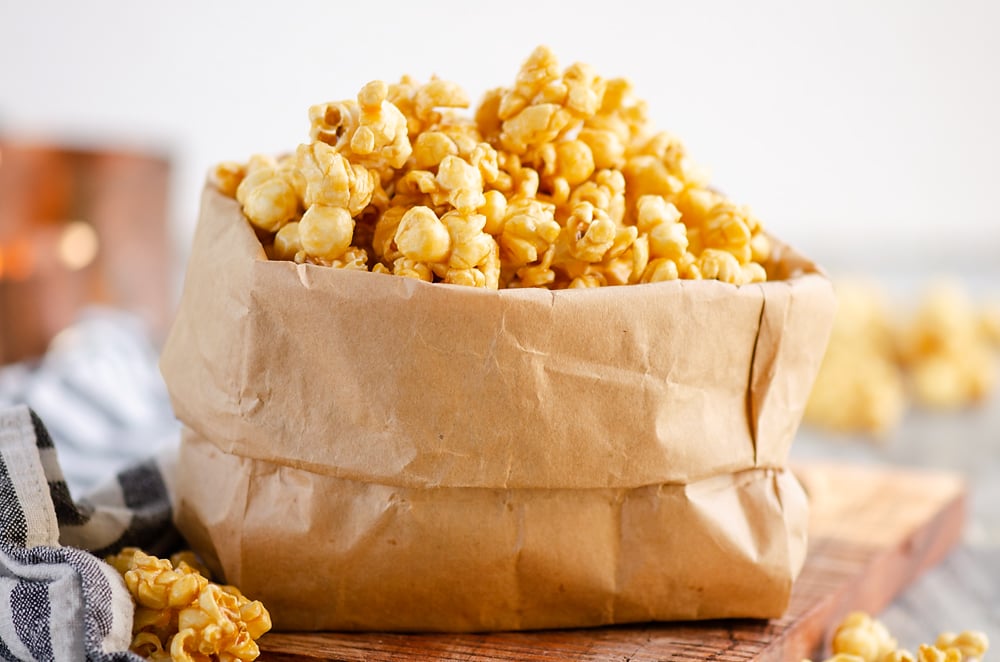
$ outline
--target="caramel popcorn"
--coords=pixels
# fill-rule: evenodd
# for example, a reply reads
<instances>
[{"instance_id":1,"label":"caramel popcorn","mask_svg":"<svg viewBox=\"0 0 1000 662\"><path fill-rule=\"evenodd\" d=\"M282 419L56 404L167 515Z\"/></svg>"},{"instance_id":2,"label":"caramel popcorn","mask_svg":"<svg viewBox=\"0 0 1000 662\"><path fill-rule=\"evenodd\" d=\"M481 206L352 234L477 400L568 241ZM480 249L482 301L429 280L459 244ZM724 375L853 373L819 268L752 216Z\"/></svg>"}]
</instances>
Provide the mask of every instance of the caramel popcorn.
<instances>
[{"instance_id":1,"label":"caramel popcorn","mask_svg":"<svg viewBox=\"0 0 1000 662\"><path fill-rule=\"evenodd\" d=\"M298 242L307 255L320 260L331 261L340 257L351 245L355 223L347 209L336 206L313 204L305 213L298 224Z\"/></svg>"},{"instance_id":2,"label":"caramel popcorn","mask_svg":"<svg viewBox=\"0 0 1000 662\"><path fill-rule=\"evenodd\" d=\"M299 200L291 172L278 166L273 160L259 158L246 166L245 174L236 188L235 197L242 205L243 213L254 226L266 232L276 232L285 224L295 219L299 210ZM239 174L239 170L230 170L225 185L230 188Z\"/></svg>"},{"instance_id":3,"label":"caramel popcorn","mask_svg":"<svg viewBox=\"0 0 1000 662\"><path fill-rule=\"evenodd\" d=\"M982 312L980 318L980 327L983 337L987 339L995 348L1000 349L1000 302L994 302L987 305Z\"/></svg>"},{"instance_id":4,"label":"caramel popcorn","mask_svg":"<svg viewBox=\"0 0 1000 662\"><path fill-rule=\"evenodd\" d=\"M927 292L912 321L901 330L899 341L901 362L910 373L913 393L921 404L938 409L956 409L983 399L991 390L996 380L996 371L989 339L982 331L975 307L961 288L952 283L938 283Z\"/></svg>"},{"instance_id":5,"label":"caramel popcorn","mask_svg":"<svg viewBox=\"0 0 1000 662\"><path fill-rule=\"evenodd\" d=\"M404 256L418 262L440 262L447 258L451 251L451 238L448 229L430 208L423 206L416 206L405 211L394 234L395 244Z\"/></svg>"},{"instance_id":6,"label":"caramel popcorn","mask_svg":"<svg viewBox=\"0 0 1000 662\"><path fill-rule=\"evenodd\" d=\"M891 320L887 303L872 284L843 282L836 286L839 306L829 344L805 412L805 420L813 425L841 432L861 432L880 437L892 430L900 420L910 399L925 407L941 410L953 410L983 402L996 384L996 350L991 331L992 306L978 309L956 283L937 282L927 290L914 313L905 319Z\"/></svg>"},{"instance_id":7,"label":"caramel popcorn","mask_svg":"<svg viewBox=\"0 0 1000 662\"><path fill-rule=\"evenodd\" d=\"M309 107L310 141L280 160L256 155L246 164L226 162L213 169L209 180L224 194L235 197L264 244L269 259L364 270L440 282L490 288L515 287L578 288L708 278L736 285L765 281L771 243L750 211L709 188L706 174L692 163L677 137L652 128L645 103L636 99L627 79L603 79L590 66L578 63L562 69L550 49L539 46L522 65L511 87L490 89L470 117L459 113L471 103L459 85L436 77L422 84L407 76L392 84L372 80L353 98Z\"/></svg>"},{"instance_id":8,"label":"caramel popcorn","mask_svg":"<svg viewBox=\"0 0 1000 662\"><path fill-rule=\"evenodd\" d=\"M836 284L838 308L826 353L815 381L804 415L804 420L813 425L840 432L862 432L882 438L899 424L906 407L905 381L896 361L893 331L885 303L876 288L867 283L846 281Z\"/></svg>"},{"instance_id":9,"label":"caramel popcorn","mask_svg":"<svg viewBox=\"0 0 1000 662\"><path fill-rule=\"evenodd\" d=\"M212 183L218 190L231 197L235 197L237 189L247 173L244 165L236 162L224 162L217 165L210 174L210 179Z\"/></svg>"},{"instance_id":10,"label":"caramel popcorn","mask_svg":"<svg viewBox=\"0 0 1000 662\"><path fill-rule=\"evenodd\" d=\"M260 652L255 641L271 628L270 615L259 601L250 601L234 586L221 586L208 581L207 571L191 552L176 554L168 560L147 555L137 548L125 548L118 554L105 559L122 575L136 605L133 626L132 651L155 662L206 662L212 660L223 662L248 661L256 659Z\"/></svg>"},{"instance_id":11,"label":"caramel popcorn","mask_svg":"<svg viewBox=\"0 0 1000 662\"><path fill-rule=\"evenodd\" d=\"M897 649L897 642L891 636L883 624L862 612L849 613L835 631L832 646L835 654L847 654L856 656L867 662L880 662L888 654Z\"/></svg>"},{"instance_id":12,"label":"caramel popcorn","mask_svg":"<svg viewBox=\"0 0 1000 662\"><path fill-rule=\"evenodd\" d=\"M373 173L360 164L354 164L332 147L322 142L315 142L309 145L300 145L296 152L296 162L300 176L299 192L303 206L307 208L316 205L345 208L351 216L355 216L365 209L371 201L375 187L375 179Z\"/></svg>"},{"instance_id":13,"label":"caramel popcorn","mask_svg":"<svg viewBox=\"0 0 1000 662\"><path fill-rule=\"evenodd\" d=\"M962 662L964 658L959 650L952 648L942 650L936 646L932 646L927 644L923 644L919 647L915 662Z\"/></svg>"},{"instance_id":14,"label":"caramel popcorn","mask_svg":"<svg viewBox=\"0 0 1000 662\"><path fill-rule=\"evenodd\" d=\"M956 635L950 632L941 633L935 643L933 647L946 651L950 649L958 650L965 659L972 659L979 660L983 658L988 647L988 639L984 633L976 631L964 631Z\"/></svg>"},{"instance_id":15,"label":"caramel popcorn","mask_svg":"<svg viewBox=\"0 0 1000 662\"><path fill-rule=\"evenodd\" d=\"M934 645L921 644L916 655L904 649L898 649L896 641L881 622L862 612L853 612L847 615L835 631L832 643L832 655L823 662L978 662L983 659L988 647L987 637L979 631L965 631L957 635L950 633L942 633Z\"/></svg>"}]
</instances>

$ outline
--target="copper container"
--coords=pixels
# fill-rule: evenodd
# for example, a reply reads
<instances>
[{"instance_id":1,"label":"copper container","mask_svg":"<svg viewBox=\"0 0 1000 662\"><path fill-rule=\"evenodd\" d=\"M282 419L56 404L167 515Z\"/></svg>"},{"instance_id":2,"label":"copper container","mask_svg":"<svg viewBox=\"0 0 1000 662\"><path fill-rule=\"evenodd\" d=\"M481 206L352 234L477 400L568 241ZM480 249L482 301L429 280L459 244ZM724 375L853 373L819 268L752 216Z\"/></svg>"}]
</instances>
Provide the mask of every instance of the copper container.
<instances>
[{"instance_id":1,"label":"copper container","mask_svg":"<svg viewBox=\"0 0 1000 662\"><path fill-rule=\"evenodd\" d=\"M164 332L170 300L170 256L167 211L169 162L163 155L133 151L67 148L49 145L0 140L0 364L42 354L51 338L74 320L81 308L93 304L103 304L134 311L146 322L155 337Z\"/></svg>"}]
</instances>

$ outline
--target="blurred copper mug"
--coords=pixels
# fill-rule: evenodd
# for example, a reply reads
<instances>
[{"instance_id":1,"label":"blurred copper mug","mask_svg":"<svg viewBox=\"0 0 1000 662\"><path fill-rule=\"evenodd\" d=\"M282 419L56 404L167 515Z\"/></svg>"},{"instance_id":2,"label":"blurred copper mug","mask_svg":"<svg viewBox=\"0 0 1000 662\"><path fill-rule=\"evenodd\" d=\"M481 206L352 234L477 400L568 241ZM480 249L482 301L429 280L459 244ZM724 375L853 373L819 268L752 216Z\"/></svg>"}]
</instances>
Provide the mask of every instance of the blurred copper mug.
<instances>
[{"instance_id":1,"label":"blurred copper mug","mask_svg":"<svg viewBox=\"0 0 1000 662\"><path fill-rule=\"evenodd\" d=\"M145 321L154 337L164 332L170 300L170 251L167 211L170 162L162 155L137 151L68 148L0 139L0 364L42 354L51 338L74 320L80 308L92 304L103 304L134 311Z\"/></svg>"}]
</instances>

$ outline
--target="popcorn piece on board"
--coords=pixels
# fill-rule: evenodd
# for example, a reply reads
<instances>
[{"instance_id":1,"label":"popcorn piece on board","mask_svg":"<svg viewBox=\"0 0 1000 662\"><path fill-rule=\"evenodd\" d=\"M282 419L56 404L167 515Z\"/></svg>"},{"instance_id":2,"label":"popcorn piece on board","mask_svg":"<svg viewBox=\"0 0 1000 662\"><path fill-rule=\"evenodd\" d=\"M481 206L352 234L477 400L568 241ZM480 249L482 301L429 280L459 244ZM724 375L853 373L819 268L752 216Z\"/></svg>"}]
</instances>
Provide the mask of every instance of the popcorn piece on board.
<instances>
[{"instance_id":1,"label":"popcorn piece on board","mask_svg":"<svg viewBox=\"0 0 1000 662\"><path fill-rule=\"evenodd\" d=\"M201 563L190 553L180 553L168 560L148 555L136 548L125 548L118 554L105 559L124 577L126 586L136 602L131 650L153 661L200 662L215 660L222 662L248 662L257 658L260 652L255 641L271 628L270 615L259 601L250 601L235 587L211 583L203 574Z\"/></svg>"},{"instance_id":2,"label":"popcorn piece on board","mask_svg":"<svg viewBox=\"0 0 1000 662\"><path fill-rule=\"evenodd\" d=\"M921 644L916 655L904 649L898 649L896 641L881 622L862 612L852 612L847 615L835 630L832 645L833 655L823 662L977 662L982 659L989 646L986 635L977 631L964 631L958 635L951 633L942 633L934 645Z\"/></svg>"}]
</instances>

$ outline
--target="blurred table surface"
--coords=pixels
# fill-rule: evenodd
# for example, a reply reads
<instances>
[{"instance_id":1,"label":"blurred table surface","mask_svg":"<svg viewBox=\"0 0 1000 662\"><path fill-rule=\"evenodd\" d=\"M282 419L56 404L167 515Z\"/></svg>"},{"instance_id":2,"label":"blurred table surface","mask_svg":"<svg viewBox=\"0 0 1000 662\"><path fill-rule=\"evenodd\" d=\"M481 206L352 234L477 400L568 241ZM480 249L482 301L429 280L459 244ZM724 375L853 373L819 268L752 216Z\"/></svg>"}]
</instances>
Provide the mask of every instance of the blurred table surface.
<instances>
[{"instance_id":1,"label":"blurred table surface","mask_svg":"<svg viewBox=\"0 0 1000 662\"><path fill-rule=\"evenodd\" d=\"M969 514L962 543L940 564L903 592L880 617L902 646L913 650L921 643L932 642L940 632L976 629L985 632L995 648L1000 647L1000 393L995 392L990 401L977 408L950 413L911 409L898 429L888 438L878 442L862 438L828 435L804 425L800 430L792 450L793 461L827 458L858 463L889 464L897 466L952 470L965 475L969 485Z\"/></svg>"}]
</instances>

